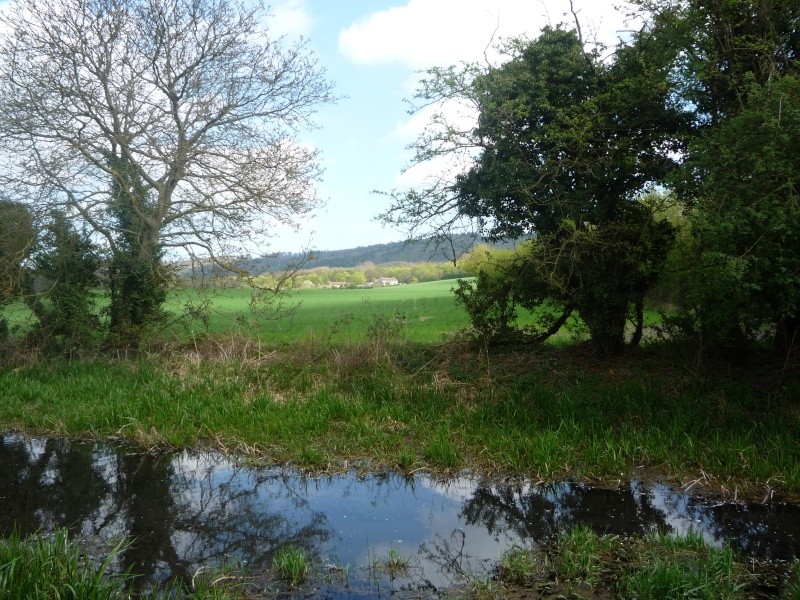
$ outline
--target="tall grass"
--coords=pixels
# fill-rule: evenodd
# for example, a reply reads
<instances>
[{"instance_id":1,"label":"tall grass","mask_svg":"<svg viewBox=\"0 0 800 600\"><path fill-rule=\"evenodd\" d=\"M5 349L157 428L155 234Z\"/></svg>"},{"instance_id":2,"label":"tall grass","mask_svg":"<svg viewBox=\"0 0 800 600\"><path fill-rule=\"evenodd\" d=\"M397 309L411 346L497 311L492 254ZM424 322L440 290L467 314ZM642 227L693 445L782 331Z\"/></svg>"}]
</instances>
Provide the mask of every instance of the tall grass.
<instances>
[{"instance_id":1,"label":"tall grass","mask_svg":"<svg viewBox=\"0 0 800 600\"><path fill-rule=\"evenodd\" d=\"M122 546L112 550L104 561L98 565L92 563L81 551L77 544L69 540L65 530L59 530L52 537L34 536L23 539L16 533L0 541L0 598L7 600L53 599L66 600L109 600L121 597L123 593L126 577L110 575L109 568Z\"/></svg>"},{"instance_id":2,"label":"tall grass","mask_svg":"<svg viewBox=\"0 0 800 600\"><path fill-rule=\"evenodd\" d=\"M529 550L515 549L502 558L491 597L527 597L519 586L546 592L540 596L578 598L622 598L634 600L695 599L722 600L743 600L756 597L796 598L797 591L796 578L788 564L748 559L740 556L727 545L719 548L709 546L697 535L678 536L660 533L628 537L596 534L584 526L579 525L569 531L561 531L553 543ZM464 597L485 598L481 589ZM535 592L531 597L541 597Z\"/></svg>"},{"instance_id":3,"label":"tall grass","mask_svg":"<svg viewBox=\"0 0 800 600\"><path fill-rule=\"evenodd\" d=\"M640 563L623 576L620 587L627 596L644 600L661 600L665 598L727 598L744 597L743 591L747 583L743 570L738 568L733 550L728 545L721 548L711 548L698 536L693 534L683 537L656 534L647 539L639 558Z\"/></svg>"},{"instance_id":4,"label":"tall grass","mask_svg":"<svg viewBox=\"0 0 800 600\"><path fill-rule=\"evenodd\" d=\"M390 548L388 552L384 557L375 553L370 553L369 560L368 569L375 574L380 573L386 574L393 578L402 575L408 574L411 564L410 558L394 548Z\"/></svg>"},{"instance_id":5,"label":"tall grass","mask_svg":"<svg viewBox=\"0 0 800 600\"><path fill-rule=\"evenodd\" d=\"M273 566L277 574L278 578L292 586L296 586L305 581L309 574L310 568L310 564L305 551L300 548L294 547L286 547L278 550L273 560Z\"/></svg>"},{"instance_id":6,"label":"tall grass","mask_svg":"<svg viewBox=\"0 0 800 600\"><path fill-rule=\"evenodd\" d=\"M519 547L514 547L502 554L498 570L498 577L503 583L521 585L526 583L535 575L537 570L541 563L533 552Z\"/></svg>"},{"instance_id":7,"label":"tall grass","mask_svg":"<svg viewBox=\"0 0 800 600\"><path fill-rule=\"evenodd\" d=\"M149 445L180 446L210 444L234 451L245 451L264 460L326 469L353 458L370 460L375 466L392 466L410 470L422 467L452 471L467 467L511 471L551 479L569 474L590 477L627 477L638 467L657 468L667 475L734 487L750 484L752 490L800 491L800 411L787 399L764 403L761 388L723 375L695 377L680 363L669 365L648 354L598 364L564 349L498 353L488 357L460 345L435 346L396 342L370 342L341 346L307 343L276 350L247 337L232 336L188 343L174 352L139 360L35 363L0 372L0 424L33 433L125 438Z\"/></svg>"},{"instance_id":8,"label":"tall grass","mask_svg":"<svg viewBox=\"0 0 800 600\"><path fill-rule=\"evenodd\" d=\"M788 576L782 597L783 600L800 600L800 559L795 558L792 563L791 570Z\"/></svg>"},{"instance_id":9,"label":"tall grass","mask_svg":"<svg viewBox=\"0 0 800 600\"><path fill-rule=\"evenodd\" d=\"M102 561L91 559L83 552L78 542L68 538L67 530L58 530L49 535L37 534L22 538L16 532L0 541L0 597L4 600L109 600L181 598L196 600L235 600L247 597L240 578L235 575L201 569L197 571L191 581L169 583L166 587L157 585L143 590L135 590L130 586L135 574L113 572L111 567L125 547L124 541L111 549Z\"/></svg>"},{"instance_id":10,"label":"tall grass","mask_svg":"<svg viewBox=\"0 0 800 600\"><path fill-rule=\"evenodd\" d=\"M560 531L557 538L558 553L556 559L558 571L567 579L577 579L589 586L595 586L599 581L603 567L602 560L605 554L609 553L616 544L617 538L613 536L600 536L589 528L582 525L578 525L568 531Z\"/></svg>"}]
</instances>

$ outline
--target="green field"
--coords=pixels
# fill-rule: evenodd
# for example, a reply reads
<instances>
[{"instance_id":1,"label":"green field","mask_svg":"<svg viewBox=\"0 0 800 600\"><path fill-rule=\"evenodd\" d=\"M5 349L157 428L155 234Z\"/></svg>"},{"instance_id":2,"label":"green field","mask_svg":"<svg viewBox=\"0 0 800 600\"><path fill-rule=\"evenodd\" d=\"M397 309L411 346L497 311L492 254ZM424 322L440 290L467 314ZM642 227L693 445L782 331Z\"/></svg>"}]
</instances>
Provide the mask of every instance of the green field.
<instances>
[{"instance_id":1,"label":"green field","mask_svg":"<svg viewBox=\"0 0 800 600\"><path fill-rule=\"evenodd\" d=\"M463 307L457 302L453 291L457 286L458 279L453 279L380 288L294 290L284 298L285 308L296 308L283 318L258 317L249 307L253 292L247 288L213 289L201 293L193 290L173 291L167 309L176 316L191 312L187 307L196 306L205 299L208 304L208 321L182 319L176 331L179 337L202 334L248 333L267 343L285 343L316 340L338 344L360 342L370 338L391 339L423 343L441 343L469 326L469 319ZM550 343L561 344L584 338L579 319L573 317L562 331L550 339ZM518 309L518 325L534 323L535 315L524 309ZM647 311L646 322L651 324L660 320L657 311Z\"/></svg>"},{"instance_id":2,"label":"green field","mask_svg":"<svg viewBox=\"0 0 800 600\"><path fill-rule=\"evenodd\" d=\"M282 344L300 341L317 341L336 344L360 342L370 338L390 339L424 343L441 343L469 326L467 313L457 301L453 292L458 280L453 279L380 288L294 290L282 297L283 311L278 318L270 308L260 314L251 310L252 289L246 288L214 288L201 291L189 288L172 291L165 307L170 317L156 336L182 340L191 339L199 335L246 334L268 344ZM5 307L3 314L18 335L29 329L33 320L30 312L22 303ZM572 318L568 326L550 339L550 343L561 344L584 338L578 318ZM517 324L524 325L534 322L534 314L519 308ZM104 292L98 292L98 309L102 312L108 301ZM653 310L646 314L647 323L657 322L660 316Z\"/></svg>"},{"instance_id":3,"label":"green field","mask_svg":"<svg viewBox=\"0 0 800 600\"><path fill-rule=\"evenodd\" d=\"M440 342L449 335L468 324L467 314L456 302L452 290L456 285L456 279L380 288L296 290L286 297L287 306L297 307L295 312L282 319L259 318L248 308L253 293L248 289L231 289L211 290L205 295L210 302L208 326L197 320L185 323L183 331L195 334L205 332L216 334L238 331L247 331L268 342L290 342L302 339L317 339L334 342L350 342L363 340L369 333L396 333L405 339L418 342ZM175 291L170 300L169 309L175 313L181 313L186 303L197 304L199 300L197 291ZM382 325L388 325L395 330L390 332Z\"/></svg>"},{"instance_id":4,"label":"green field","mask_svg":"<svg viewBox=\"0 0 800 600\"><path fill-rule=\"evenodd\" d=\"M385 332L415 342L437 343L468 324L467 315L455 300L452 290L457 284L457 280L439 281L379 288L294 290L282 297L284 313L277 319L268 308L261 316L253 312L250 306L253 293L249 288L217 288L200 291L189 288L172 291L165 307L169 317L163 330L158 332L172 338L184 339L203 334L221 334L246 333L268 343L285 343L308 339L342 343L364 340L371 333ZM19 335L30 329L33 322L32 314L24 304L17 303L2 308L2 316L7 319L12 330ZM99 312L108 304L106 293L97 292L97 303ZM393 331L389 332L380 326L388 324ZM197 312L203 312L204 318L197 318Z\"/></svg>"},{"instance_id":5,"label":"green field","mask_svg":"<svg viewBox=\"0 0 800 600\"><path fill-rule=\"evenodd\" d=\"M19 354L10 352L0 373L0 425L29 433L132 440L147 446L189 447L207 444L269 462L328 470L354 463L412 471L418 469L524 474L543 480L566 477L620 479L645 471L671 480L702 480L715 489L760 494L765 489L800 495L800 414L793 399L800 396L800 382L766 354L754 356L748 368L699 368L695 354L678 343L654 343L619 357L600 359L585 345L563 342L573 340L568 330L547 347L486 347L451 338L467 324L467 316L451 294L453 280L376 289L294 291L290 298L298 307L291 317L277 321L257 320L248 308L249 290L216 290L208 296L207 319L176 319L167 331L155 334L143 353L87 352L82 358L54 356L22 344ZM203 297L195 291L175 291L167 307L177 316L188 299L196 305Z\"/></svg>"}]
</instances>

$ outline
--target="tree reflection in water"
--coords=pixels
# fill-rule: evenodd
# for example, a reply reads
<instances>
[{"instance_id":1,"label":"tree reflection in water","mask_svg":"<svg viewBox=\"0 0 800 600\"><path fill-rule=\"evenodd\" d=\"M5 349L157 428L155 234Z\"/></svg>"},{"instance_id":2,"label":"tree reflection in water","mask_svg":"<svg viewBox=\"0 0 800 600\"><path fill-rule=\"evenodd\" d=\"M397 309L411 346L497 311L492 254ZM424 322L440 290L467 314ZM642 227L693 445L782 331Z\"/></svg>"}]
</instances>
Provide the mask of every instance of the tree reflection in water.
<instances>
[{"instance_id":1,"label":"tree reflection in water","mask_svg":"<svg viewBox=\"0 0 800 600\"><path fill-rule=\"evenodd\" d=\"M463 504L462 515L467 523L482 523L490 532L513 530L521 537L536 542L551 538L559 529L570 528L577 523L585 524L600 532L616 534L639 534L654 528L667 529L665 514L652 507L650 495L635 481L618 489L591 488L580 484L565 482L542 485L533 485L522 481L497 483L483 481L478 484L472 497Z\"/></svg>"},{"instance_id":2,"label":"tree reflection in water","mask_svg":"<svg viewBox=\"0 0 800 600\"><path fill-rule=\"evenodd\" d=\"M98 464L98 455L91 445L70 443L61 439L30 440L14 435L5 435L0 446L0 529L3 535L8 535L14 528L23 536L43 529L66 528L73 537L89 533L84 528L89 524L113 489Z\"/></svg>"},{"instance_id":3,"label":"tree reflection in water","mask_svg":"<svg viewBox=\"0 0 800 600\"><path fill-rule=\"evenodd\" d=\"M774 503L768 504L705 501L662 484L647 485L634 481L613 489L594 488L578 483L563 482L544 485L533 485L523 481L499 483L481 481L476 486L474 495L463 504L461 515L468 524L482 523L489 532L514 530L519 537L535 543L551 538L561 529L568 529L578 523L590 526L595 532L624 535L637 535L656 530L684 535L690 531L702 534L708 543L719 544L727 541L743 553L772 558L790 558L800 552L800 507L795 504Z\"/></svg>"},{"instance_id":4,"label":"tree reflection in water","mask_svg":"<svg viewBox=\"0 0 800 600\"><path fill-rule=\"evenodd\" d=\"M93 444L59 440L35 441L7 435L0 447L0 470L3 503L11 509L1 511L0 524L5 535L15 528L23 534L66 527L73 536L110 541L122 537L133 541L121 555L118 567L139 575L141 580L188 580L199 566L239 561L260 569L269 565L274 552L283 545L303 547L312 559L317 548L331 536L324 513L311 510L303 496L290 488L294 479L226 464L222 470L214 458L185 454L176 461L175 456L118 452Z\"/></svg>"},{"instance_id":5,"label":"tree reflection in water","mask_svg":"<svg viewBox=\"0 0 800 600\"><path fill-rule=\"evenodd\" d=\"M800 508L796 505L711 504L664 486L632 482L617 489L598 489L567 482L548 485L468 478L438 479L421 474L410 479L390 472L361 478L350 474L312 479L287 471L244 467L214 453L188 452L161 455L126 451L124 447L59 440L29 440L13 434L0 438L0 528L6 535L15 528L22 534L64 528L99 553L121 537L133 541L115 565L141 575L138 583L190 578L199 566L213 567L223 562L246 564L252 574L268 567L277 548L291 545L303 548L317 565L333 563L360 574L372 559L393 551L409 558L410 570L380 582L384 590L429 590L459 583L465 576L485 574L493 568L503 551L515 545L532 545L547 540L559 530L583 522L599 532L636 535L653 529L700 532L711 542L728 540L746 552L785 559L800 550ZM375 572L355 583L368 587Z\"/></svg>"}]
</instances>

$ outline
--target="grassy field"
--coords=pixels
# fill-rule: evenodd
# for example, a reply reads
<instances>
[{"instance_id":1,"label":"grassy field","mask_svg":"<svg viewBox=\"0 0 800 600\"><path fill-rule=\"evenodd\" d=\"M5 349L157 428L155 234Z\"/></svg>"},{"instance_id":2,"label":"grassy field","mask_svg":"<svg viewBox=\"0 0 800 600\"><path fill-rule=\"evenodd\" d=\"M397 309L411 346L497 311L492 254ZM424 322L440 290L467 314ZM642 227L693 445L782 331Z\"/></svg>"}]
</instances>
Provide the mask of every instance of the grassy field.
<instances>
[{"instance_id":1,"label":"grassy field","mask_svg":"<svg viewBox=\"0 0 800 600\"><path fill-rule=\"evenodd\" d=\"M251 291L247 289L229 289L209 290L202 295L192 290L175 291L170 298L168 309L175 314L186 314L186 306L196 306L205 298L208 302L208 323L186 321L178 332L179 336L214 333L246 332L267 343L285 343L317 339L337 343L352 343L372 337L388 336L423 343L438 343L450 338L454 333L467 327L469 323L466 312L457 302L453 293L458 281L454 279L380 288L294 290L285 300L285 308L296 308L288 317L274 320L259 317L250 310ZM577 319L572 319L570 331L565 330L552 338L551 343L564 343L581 336ZM521 308L518 312L518 324L523 325L534 322L534 314ZM657 312L652 311L647 314L648 322L658 320Z\"/></svg>"},{"instance_id":2,"label":"grassy field","mask_svg":"<svg viewBox=\"0 0 800 600\"><path fill-rule=\"evenodd\" d=\"M467 321L450 294L451 281L378 289L301 291L292 297L303 302L289 321L253 323L245 290L221 290L214 297L206 328L196 321L185 325L178 336L153 346L159 351L121 360L118 354L76 360L28 357L0 370L0 425L32 433L131 439L146 445L181 446L209 445L245 454L262 461L328 470L356 463L369 468L430 469L449 472L469 468L491 473L518 473L548 480L568 476L590 479L617 479L646 474L684 482L696 480L722 493L800 493L800 384L783 363L756 359L744 368L699 369L694 355L684 348L654 345L618 358L599 360L581 345L561 343L541 348L476 348L464 341L442 341ZM171 301L176 308L182 301L177 295Z\"/></svg>"},{"instance_id":3,"label":"grassy field","mask_svg":"<svg viewBox=\"0 0 800 600\"><path fill-rule=\"evenodd\" d=\"M469 325L467 314L452 294L458 280L454 279L381 288L337 289L306 289L294 290L282 299L284 312L282 318L273 318L270 309L259 315L251 310L252 290L244 288L210 289L200 292L193 289L179 289L171 292L165 307L170 316L164 330L157 334L172 339L186 340L205 334L220 335L234 333L246 334L265 343L277 345L312 340L337 344L360 342L372 337L394 338L423 343L441 343ZM23 304L17 304L4 308L4 315L19 334L31 326L31 313ZM548 340L552 344L564 344L584 337L579 320L573 317L565 329ZM518 312L518 324L523 325L534 323L535 315L521 308ZM651 324L659 321L657 311L647 311L645 320ZM100 313L108 301L102 293L97 293ZM188 318L189 314L202 314L204 318Z\"/></svg>"},{"instance_id":4,"label":"grassy field","mask_svg":"<svg viewBox=\"0 0 800 600\"><path fill-rule=\"evenodd\" d=\"M165 307L170 316L165 330L159 334L172 338L187 339L204 334L246 333L266 342L278 344L308 339L348 342L365 339L370 329L389 320L406 339L435 344L468 324L467 314L456 302L452 290L457 284L457 279L381 288L294 290L283 298L283 309L290 309L288 315L273 320L269 310L260 317L251 310L252 290L245 288L223 288L198 291L190 288L171 291ZM3 315L17 334L26 332L32 324L32 314L23 303L18 303L3 308ZM98 311L102 312L108 301L104 293L97 292ZM202 313L205 318L188 318L189 313Z\"/></svg>"},{"instance_id":5,"label":"grassy field","mask_svg":"<svg viewBox=\"0 0 800 600\"><path fill-rule=\"evenodd\" d=\"M296 311L286 318L272 321L268 318L258 319L251 311L249 305L252 295L250 289L232 289L210 290L206 297L210 300L208 326L196 321L187 325L188 331L195 334L207 331L216 334L242 330L254 334L263 341L280 343L309 339L327 340L337 342L352 342L364 339L371 328L387 323L394 326L408 340L431 343L441 342L445 337L468 324L467 314L456 302L451 290L456 284L456 280L439 281L371 289L313 289L293 291L286 299L287 305L296 307ZM198 294L190 290L174 292L167 307L177 315L187 303L194 305L199 302Z\"/></svg>"}]
</instances>

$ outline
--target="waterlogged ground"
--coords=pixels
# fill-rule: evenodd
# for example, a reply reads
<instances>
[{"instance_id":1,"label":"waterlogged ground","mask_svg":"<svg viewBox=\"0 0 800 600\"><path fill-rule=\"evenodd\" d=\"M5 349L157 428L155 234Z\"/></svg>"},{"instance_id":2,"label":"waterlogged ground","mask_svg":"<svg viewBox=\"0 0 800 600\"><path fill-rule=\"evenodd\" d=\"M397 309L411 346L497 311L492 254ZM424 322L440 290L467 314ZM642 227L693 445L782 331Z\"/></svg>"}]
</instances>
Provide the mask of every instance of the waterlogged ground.
<instances>
[{"instance_id":1,"label":"waterlogged ground","mask_svg":"<svg viewBox=\"0 0 800 600\"><path fill-rule=\"evenodd\" d=\"M410 477L389 473L361 476L352 473L312 478L288 471L244 466L213 452L144 453L93 442L74 442L58 439L31 439L10 433L0 438L0 529L6 534L15 529L22 534L65 528L100 556L120 538L132 541L117 559L116 568L140 574L139 586L179 579L190 580L199 569L220 569L226 565L244 573L251 592L267 594L284 590L273 575L273 559L282 548L303 548L318 575L290 593L302 597L346 598L429 597L494 572L503 553L514 547L528 548L548 543L558 531L583 523L600 533L639 534L658 529L684 534L692 530L717 547L727 541L746 555L784 560L800 553L800 505L776 503L763 504L723 503L698 498L659 484L632 481L615 489L600 489L567 482L543 485L528 481L499 481L465 476L441 480L422 473Z\"/></svg>"}]
</instances>

